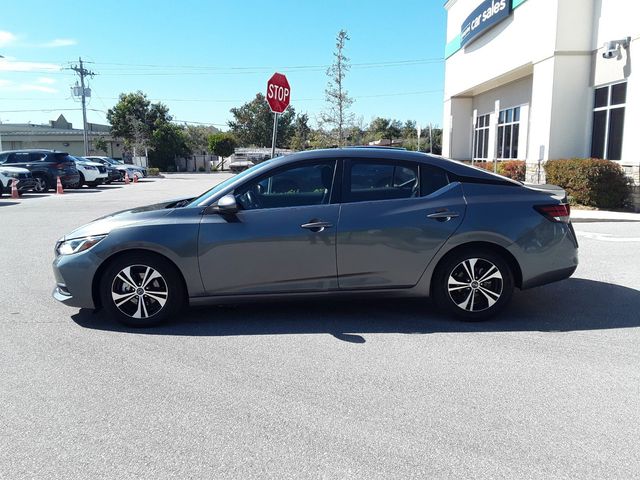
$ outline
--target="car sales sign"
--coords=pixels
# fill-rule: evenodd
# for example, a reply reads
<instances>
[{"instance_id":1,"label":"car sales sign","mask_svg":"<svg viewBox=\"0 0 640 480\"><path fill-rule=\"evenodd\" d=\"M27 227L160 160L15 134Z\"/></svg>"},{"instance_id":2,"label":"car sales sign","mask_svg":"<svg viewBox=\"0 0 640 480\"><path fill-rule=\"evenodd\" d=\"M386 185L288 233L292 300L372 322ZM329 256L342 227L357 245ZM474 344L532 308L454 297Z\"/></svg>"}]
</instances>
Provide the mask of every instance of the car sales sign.
<instances>
[{"instance_id":1,"label":"car sales sign","mask_svg":"<svg viewBox=\"0 0 640 480\"><path fill-rule=\"evenodd\" d=\"M511 12L511 0L485 0L470 14L462 24L460 37L461 39L460 46L464 46L480 36L492 27L509 16Z\"/></svg>"}]
</instances>

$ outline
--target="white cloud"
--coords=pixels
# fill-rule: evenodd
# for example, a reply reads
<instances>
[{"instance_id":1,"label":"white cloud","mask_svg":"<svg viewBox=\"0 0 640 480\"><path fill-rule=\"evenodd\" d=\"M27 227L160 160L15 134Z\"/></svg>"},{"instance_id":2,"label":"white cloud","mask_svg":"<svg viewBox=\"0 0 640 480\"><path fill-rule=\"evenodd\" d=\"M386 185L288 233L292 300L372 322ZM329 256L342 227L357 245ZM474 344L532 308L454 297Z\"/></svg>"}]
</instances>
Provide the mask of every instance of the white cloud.
<instances>
[{"instance_id":1,"label":"white cloud","mask_svg":"<svg viewBox=\"0 0 640 480\"><path fill-rule=\"evenodd\" d=\"M26 83L21 84L10 80L0 79L0 91L5 92L31 92L54 93L58 93L57 89L44 85L40 84Z\"/></svg>"},{"instance_id":2,"label":"white cloud","mask_svg":"<svg viewBox=\"0 0 640 480\"><path fill-rule=\"evenodd\" d=\"M58 90L47 86L30 84L23 84L21 85L17 85L15 89L17 91L22 91L20 92L29 91L36 91L46 93L57 93Z\"/></svg>"},{"instance_id":3,"label":"white cloud","mask_svg":"<svg viewBox=\"0 0 640 480\"><path fill-rule=\"evenodd\" d=\"M40 71L44 72L49 71L60 71L61 67L59 65L50 63L32 62L17 61L10 59L0 59L0 72L21 72Z\"/></svg>"},{"instance_id":4,"label":"white cloud","mask_svg":"<svg viewBox=\"0 0 640 480\"><path fill-rule=\"evenodd\" d=\"M38 45L39 47L46 48L54 48L70 46L76 45L78 42L74 39L62 38L60 39L55 39L51 41Z\"/></svg>"},{"instance_id":5,"label":"white cloud","mask_svg":"<svg viewBox=\"0 0 640 480\"><path fill-rule=\"evenodd\" d=\"M5 46L12 43L16 40L16 36L12 33L7 31L0 31L0 46Z\"/></svg>"},{"instance_id":6,"label":"white cloud","mask_svg":"<svg viewBox=\"0 0 640 480\"><path fill-rule=\"evenodd\" d=\"M36 83L43 84L49 84L47 85L53 84L57 81L56 80L48 77L39 77L36 81Z\"/></svg>"}]
</instances>

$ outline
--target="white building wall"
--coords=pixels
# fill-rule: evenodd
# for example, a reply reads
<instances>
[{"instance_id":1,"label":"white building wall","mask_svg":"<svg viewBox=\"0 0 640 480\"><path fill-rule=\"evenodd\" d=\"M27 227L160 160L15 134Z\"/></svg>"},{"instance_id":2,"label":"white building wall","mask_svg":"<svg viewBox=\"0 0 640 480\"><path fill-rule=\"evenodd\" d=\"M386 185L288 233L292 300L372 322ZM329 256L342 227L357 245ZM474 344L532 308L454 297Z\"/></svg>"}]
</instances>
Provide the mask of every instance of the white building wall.
<instances>
[{"instance_id":1,"label":"white building wall","mask_svg":"<svg viewBox=\"0 0 640 480\"><path fill-rule=\"evenodd\" d=\"M621 163L640 165L640 135L635 134L640 128L640 81L638 72L634 72L632 59L635 49L640 50L640 3L636 0L527 0L512 11L510 16L446 60L444 97L446 115L443 136L448 136L447 127L454 128L446 149L443 140L443 155L461 159L470 159L471 149L463 146L468 142L463 133L454 131L458 125L470 125L475 111L478 115L495 110L495 102L499 102L499 108L509 108L519 102L528 107L528 119L521 113L519 156L525 151L528 163L537 164L538 160L579 156L584 158L590 154L594 87L627 80L627 98ZM444 5L447 10L447 42L454 40L459 33L462 22L480 4L481 0L450 0ZM631 36L631 46L616 59L602 59L603 43L608 40L620 39ZM455 110L446 106L455 104L458 97L471 98L471 111L456 109L468 118L457 120ZM492 117L492 131L496 119ZM470 136L473 130L467 127Z\"/></svg>"}]
</instances>

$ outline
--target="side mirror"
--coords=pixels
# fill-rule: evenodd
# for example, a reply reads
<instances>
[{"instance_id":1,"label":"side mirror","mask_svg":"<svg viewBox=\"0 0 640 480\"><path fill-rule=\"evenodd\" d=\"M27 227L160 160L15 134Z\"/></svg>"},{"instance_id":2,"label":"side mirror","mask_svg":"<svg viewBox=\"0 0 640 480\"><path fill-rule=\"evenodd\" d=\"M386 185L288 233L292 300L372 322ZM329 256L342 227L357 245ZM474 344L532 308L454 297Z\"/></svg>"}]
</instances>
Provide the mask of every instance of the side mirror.
<instances>
[{"instance_id":1,"label":"side mirror","mask_svg":"<svg viewBox=\"0 0 640 480\"><path fill-rule=\"evenodd\" d=\"M219 199L216 204L211 206L208 210L212 213L216 213L225 215L232 215L238 212L238 208L234 194L227 194Z\"/></svg>"}]
</instances>

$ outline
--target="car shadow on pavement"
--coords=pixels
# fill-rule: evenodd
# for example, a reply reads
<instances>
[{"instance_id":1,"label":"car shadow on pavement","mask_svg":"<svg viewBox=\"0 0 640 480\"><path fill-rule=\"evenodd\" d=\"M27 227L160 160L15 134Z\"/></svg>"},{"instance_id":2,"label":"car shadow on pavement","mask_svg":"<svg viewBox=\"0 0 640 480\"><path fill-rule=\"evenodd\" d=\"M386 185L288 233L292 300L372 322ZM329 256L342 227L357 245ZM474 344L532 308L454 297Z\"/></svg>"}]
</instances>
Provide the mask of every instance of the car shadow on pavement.
<instances>
[{"instance_id":1,"label":"car shadow on pavement","mask_svg":"<svg viewBox=\"0 0 640 480\"><path fill-rule=\"evenodd\" d=\"M331 333L337 339L353 343L366 343L363 335L371 333L420 334L438 333L503 332L535 331L552 332L640 327L640 291L609 283L576 278L523 292L516 291L512 303L503 313L488 321L476 323L461 322L438 312L428 299L405 298L364 300L324 300L259 303L188 308L172 322L158 327L140 329L123 326L110 318L102 311L95 313L85 308L71 317L79 326L99 330L146 334L200 336L268 335Z\"/></svg>"},{"instance_id":2,"label":"car shadow on pavement","mask_svg":"<svg viewBox=\"0 0 640 480\"><path fill-rule=\"evenodd\" d=\"M17 205L21 203L20 202L12 201L6 201L0 198L0 207L5 206Z\"/></svg>"}]
</instances>

